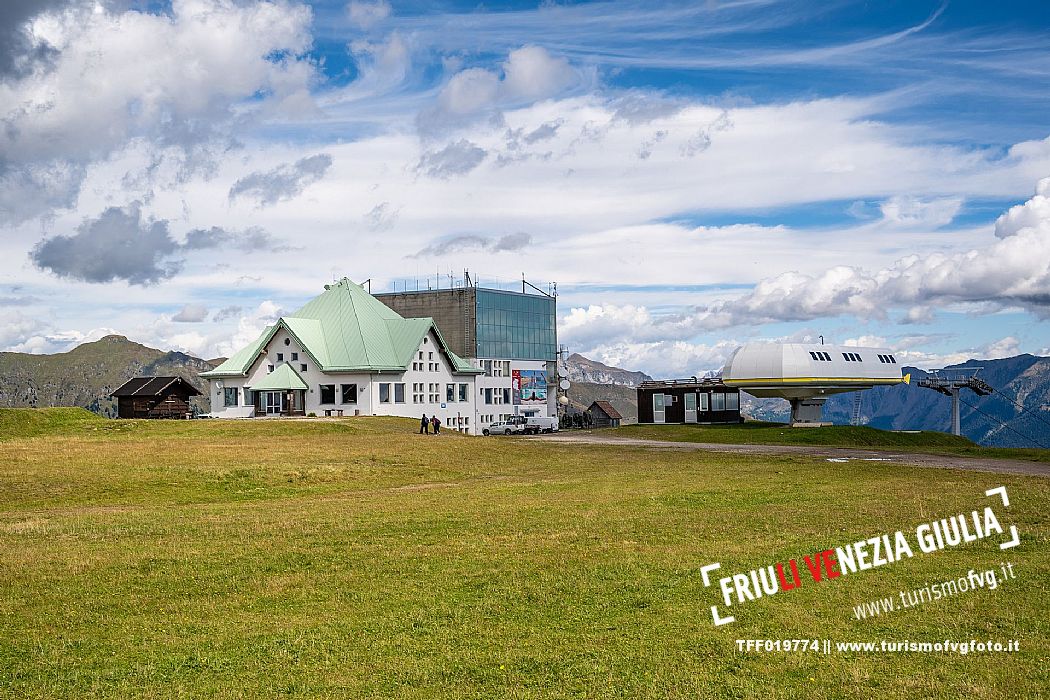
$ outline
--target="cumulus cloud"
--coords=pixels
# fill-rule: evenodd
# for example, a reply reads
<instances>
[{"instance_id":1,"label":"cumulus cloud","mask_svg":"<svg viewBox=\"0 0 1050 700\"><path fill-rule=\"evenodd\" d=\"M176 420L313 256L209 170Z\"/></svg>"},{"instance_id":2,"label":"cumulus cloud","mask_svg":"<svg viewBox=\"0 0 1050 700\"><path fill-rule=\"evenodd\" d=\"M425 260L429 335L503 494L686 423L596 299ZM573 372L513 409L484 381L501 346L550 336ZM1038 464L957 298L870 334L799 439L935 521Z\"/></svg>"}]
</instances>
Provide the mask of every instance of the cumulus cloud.
<instances>
[{"instance_id":1,"label":"cumulus cloud","mask_svg":"<svg viewBox=\"0 0 1050 700\"><path fill-rule=\"evenodd\" d=\"M254 172L236 181L230 189L228 197L232 201L240 198L256 200L261 207L292 199L302 193L308 186L321 180L333 164L330 154L322 153L300 159L293 164L286 163L266 172Z\"/></svg>"},{"instance_id":2,"label":"cumulus cloud","mask_svg":"<svg viewBox=\"0 0 1050 700\"><path fill-rule=\"evenodd\" d=\"M559 322L559 338L584 355L614 366L643 371L657 377L679 377L698 376L721 369L728 355L740 344L734 339L723 339L712 343L694 342L687 339L691 333L680 326L680 319L674 316L655 316L644 306L603 304L572 308Z\"/></svg>"},{"instance_id":3,"label":"cumulus cloud","mask_svg":"<svg viewBox=\"0 0 1050 700\"><path fill-rule=\"evenodd\" d=\"M369 29L391 15L392 8L388 0L378 0L374 3L360 0L352 0L346 7L347 14L351 24L361 29Z\"/></svg>"},{"instance_id":4,"label":"cumulus cloud","mask_svg":"<svg viewBox=\"0 0 1050 700\"><path fill-rule=\"evenodd\" d=\"M565 120L558 120L545 122L527 133L521 136L522 141L528 145L554 138Z\"/></svg>"},{"instance_id":5,"label":"cumulus cloud","mask_svg":"<svg viewBox=\"0 0 1050 700\"><path fill-rule=\"evenodd\" d=\"M178 249L178 244L172 239L166 221L152 221L143 219L139 202L124 209L111 206L96 219L84 221L72 236L58 235L40 242L32 251L31 258L38 267L49 270L59 276L95 283L104 283L122 279L132 284L149 285L174 275L181 267L181 263L169 259Z\"/></svg>"},{"instance_id":6,"label":"cumulus cloud","mask_svg":"<svg viewBox=\"0 0 1050 700\"><path fill-rule=\"evenodd\" d=\"M46 326L44 322L35 314L29 314L16 309L0 306L0 346L17 352L33 352L26 344L31 338L39 336Z\"/></svg>"},{"instance_id":7,"label":"cumulus cloud","mask_svg":"<svg viewBox=\"0 0 1050 700\"><path fill-rule=\"evenodd\" d=\"M0 6L0 77L24 77L42 64L46 64L53 60L58 52L56 48L42 37L35 36L29 25L33 18L46 13L61 10L72 4L75 0L5 0Z\"/></svg>"},{"instance_id":8,"label":"cumulus cloud","mask_svg":"<svg viewBox=\"0 0 1050 700\"><path fill-rule=\"evenodd\" d=\"M602 344L581 353L586 356L610 365L633 370L639 370L658 378L682 378L707 375L718 371L724 366L726 359L740 343L732 340L724 340L711 344L678 340L637 343L629 342Z\"/></svg>"},{"instance_id":9,"label":"cumulus cloud","mask_svg":"<svg viewBox=\"0 0 1050 700\"><path fill-rule=\"evenodd\" d=\"M0 2L0 64L7 63L7 79L0 82L0 150L5 156L0 191L18 190L0 200L4 221L15 222L46 213L50 207L70 206L82 179L84 166L105 158L141 138L157 145L186 148L232 135L232 124L244 125L252 115L279 112L289 104L300 110L315 76L315 66L305 54L311 44L309 7L281 2L232 3L227 0L173 0L169 12L110 9L104 2ZM47 61L28 71L26 65L46 47Z\"/></svg>"},{"instance_id":10,"label":"cumulus cloud","mask_svg":"<svg viewBox=\"0 0 1050 700\"><path fill-rule=\"evenodd\" d=\"M881 204L880 208L884 222L896 225L930 228L938 228L951 223L957 215L963 204L964 200L960 197L950 197L925 200L917 197L899 195L890 198Z\"/></svg>"},{"instance_id":11,"label":"cumulus cloud","mask_svg":"<svg viewBox=\"0 0 1050 700\"><path fill-rule=\"evenodd\" d=\"M485 251L493 253L510 252L523 249L532 243L532 236L526 233L514 233L494 238L473 234L463 234L437 240L427 246L416 253L406 257L413 258L422 258L449 255L470 251Z\"/></svg>"},{"instance_id":12,"label":"cumulus cloud","mask_svg":"<svg viewBox=\"0 0 1050 700\"><path fill-rule=\"evenodd\" d=\"M440 150L424 152L417 165L416 170L434 178L445 179L455 176L467 174L481 164L487 154L486 150L465 139L461 139L447 145Z\"/></svg>"},{"instance_id":13,"label":"cumulus cloud","mask_svg":"<svg viewBox=\"0 0 1050 700\"><path fill-rule=\"evenodd\" d=\"M503 65L504 75L502 85L503 92L509 100L528 102L556 95L571 85L577 77L575 71L565 58L551 56L544 48L537 46L527 46L510 52L507 60Z\"/></svg>"},{"instance_id":14,"label":"cumulus cloud","mask_svg":"<svg viewBox=\"0 0 1050 700\"><path fill-rule=\"evenodd\" d=\"M526 104L558 95L581 81L580 73L570 65L567 59L553 56L542 46L525 46L510 52L502 65L502 74L486 69L474 67L465 69L452 76L439 93L434 107L421 113L418 123L425 133L450 124L461 124L485 115L497 123L502 120L501 108Z\"/></svg>"},{"instance_id":15,"label":"cumulus cloud","mask_svg":"<svg viewBox=\"0 0 1050 700\"><path fill-rule=\"evenodd\" d=\"M93 283L105 283L121 280L137 285L148 286L171 277L181 270L183 263L180 253L223 246L234 246L246 250L256 250L273 246L273 239L261 229L252 229L244 233L235 233L216 227L206 230L197 229L189 232L185 243L179 243L172 237L167 219L156 220L143 216L141 202L135 202L125 208L109 207L97 218L84 220L72 235L57 235L40 241L29 254L35 266L63 277Z\"/></svg>"},{"instance_id":16,"label":"cumulus cloud","mask_svg":"<svg viewBox=\"0 0 1050 700\"><path fill-rule=\"evenodd\" d=\"M212 227L208 229L196 229L189 231L186 235L186 239L181 248L187 251L214 248L235 248L246 252L261 251L280 251L291 250L289 246L283 244L270 233L258 227L253 227L241 232L234 232L218 227Z\"/></svg>"},{"instance_id":17,"label":"cumulus cloud","mask_svg":"<svg viewBox=\"0 0 1050 700\"><path fill-rule=\"evenodd\" d=\"M172 321L178 323L188 323L201 322L207 319L208 312L207 308L199 304L187 304L175 314L171 318Z\"/></svg>"},{"instance_id":18,"label":"cumulus cloud","mask_svg":"<svg viewBox=\"0 0 1050 700\"><path fill-rule=\"evenodd\" d=\"M390 202L382 202L371 209L364 217L364 223L369 230L374 232L387 231L393 228L397 221L400 209L394 208Z\"/></svg>"},{"instance_id":19,"label":"cumulus cloud","mask_svg":"<svg viewBox=\"0 0 1050 700\"><path fill-rule=\"evenodd\" d=\"M374 42L363 40L356 40L350 43L349 49L357 64L359 74L349 90L344 93L346 97L370 94L382 94L401 84L407 76L412 64L409 46L399 33L394 32L383 42Z\"/></svg>"},{"instance_id":20,"label":"cumulus cloud","mask_svg":"<svg viewBox=\"0 0 1050 700\"><path fill-rule=\"evenodd\" d=\"M212 321L216 323L220 323L231 319L238 318L242 313L242 309L240 306L233 305L220 308L213 316Z\"/></svg>"},{"instance_id":21,"label":"cumulus cloud","mask_svg":"<svg viewBox=\"0 0 1050 700\"><path fill-rule=\"evenodd\" d=\"M6 165L0 159L0 224L15 225L51 212L56 209L65 209L74 206L84 173L84 168L76 164L57 162L18 166Z\"/></svg>"},{"instance_id":22,"label":"cumulus cloud","mask_svg":"<svg viewBox=\"0 0 1050 700\"><path fill-rule=\"evenodd\" d=\"M996 241L982 249L952 254L910 255L883 269L872 273L858 267L837 266L815 275L788 272L759 282L749 294L702 308L694 318L697 328L719 328L752 323L807 320L846 314L862 318L885 318L891 308L909 307L905 321L920 322L929 315L929 307L960 303L988 304L993 310L1017 305L1042 317L1050 316L1050 207L1047 200L1050 183L1050 177L1039 182L1036 195L1022 205L1014 206L997 220L995 228ZM943 220L951 206L937 215Z\"/></svg>"}]
</instances>

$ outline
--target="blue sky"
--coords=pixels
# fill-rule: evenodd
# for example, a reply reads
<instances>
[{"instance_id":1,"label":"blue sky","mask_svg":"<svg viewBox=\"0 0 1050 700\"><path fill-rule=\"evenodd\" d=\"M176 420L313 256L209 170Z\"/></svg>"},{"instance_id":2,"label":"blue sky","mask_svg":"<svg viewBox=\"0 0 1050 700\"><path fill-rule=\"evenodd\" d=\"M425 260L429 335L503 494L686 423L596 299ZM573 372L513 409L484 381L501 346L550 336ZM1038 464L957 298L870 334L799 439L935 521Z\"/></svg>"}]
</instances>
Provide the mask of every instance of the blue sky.
<instances>
[{"instance_id":1,"label":"blue sky","mask_svg":"<svg viewBox=\"0 0 1050 700\"><path fill-rule=\"evenodd\" d=\"M187 0L164 2L49 0L0 10L0 99L8 126L0 142L0 349L51 353L113 331L151 345L209 356L229 354L280 313L292 310L342 274L384 288L470 270L485 283L512 284L524 272L540 285L558 282L562 343L586 356L667 377L717 369L736 343L760 337L886 344L919 366L1028 352L1050 354L1050 16L1043 3L917 2L474 2Z\"/></svg>"}]
</instances>

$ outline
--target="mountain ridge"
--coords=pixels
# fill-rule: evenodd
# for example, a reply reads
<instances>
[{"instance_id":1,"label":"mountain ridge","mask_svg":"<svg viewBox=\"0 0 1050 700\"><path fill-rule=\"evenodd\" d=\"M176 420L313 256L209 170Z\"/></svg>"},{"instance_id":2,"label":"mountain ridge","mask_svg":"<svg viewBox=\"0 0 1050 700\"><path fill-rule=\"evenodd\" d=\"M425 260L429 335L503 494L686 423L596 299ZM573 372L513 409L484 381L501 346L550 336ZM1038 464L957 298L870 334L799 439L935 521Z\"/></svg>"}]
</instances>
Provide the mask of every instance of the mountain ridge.
<instances>
[{"instance_id":1,"label":"mountain ridge","mask_svg":"<svg viewBox=\"0 0 1050 700\"><path fill-rule=\"evenodd\" d=\"M592 384L614 385L630 387L635 387L645 381L651 381L652 377L640 371L633 371L611 366L585 357L578 353L574 353L567 358L565 365L567 371L566 375L570 382L582 382Z\"/></svg>"},{"instance_id":2,"label":"mountain ridge","mask_svg":"<svg viewBox=\"0 0 1050 700\"><path fill-rule=\"evenodd\" d=\"M209 362L183 352L158 350L130 340L124 336L114 334L83 344L63 353L43 354L0 352L0 407L17 407L81 406L102 415L114 415L114 403L108 395L130 378L143 375L180 376L200 390L204 384L198 373L214 368ZM195 399L198 408L207 409L207 397Z\"/></svg>"}]
</instances>

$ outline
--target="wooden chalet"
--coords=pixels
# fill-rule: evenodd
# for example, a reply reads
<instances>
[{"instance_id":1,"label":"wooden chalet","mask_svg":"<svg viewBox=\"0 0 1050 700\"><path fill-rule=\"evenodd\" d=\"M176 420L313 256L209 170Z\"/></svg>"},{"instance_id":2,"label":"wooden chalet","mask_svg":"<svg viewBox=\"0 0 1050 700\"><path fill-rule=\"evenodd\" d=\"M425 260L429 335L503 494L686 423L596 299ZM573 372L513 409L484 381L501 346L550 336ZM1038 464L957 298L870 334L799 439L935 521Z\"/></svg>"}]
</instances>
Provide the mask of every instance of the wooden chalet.
<instances>
[{"instance_id":1,"label":"wooden chalet","mask_svg":"<svg viewBox=\"0 0 1050 700\"><path fill-rule=\"evenodd\" d=\"M590 405L586 411L590 418L590 423L595 427L619 427L622 419L622 415L618 411L608 400L596 400Z\"/></svg>"},{"instance_id":2,"label":"wooden chalet","mask_svg":"<svg viewBox=\"0 0 1050 700\"><path fill-rule=\"evenodd\" d=\"M130 379L110 395L118 401L118 418L169 419L183 419L191 417L192 413L189 403L189 399L202 393L181 377L138 377Z\"/></svg>"}]
</instances>

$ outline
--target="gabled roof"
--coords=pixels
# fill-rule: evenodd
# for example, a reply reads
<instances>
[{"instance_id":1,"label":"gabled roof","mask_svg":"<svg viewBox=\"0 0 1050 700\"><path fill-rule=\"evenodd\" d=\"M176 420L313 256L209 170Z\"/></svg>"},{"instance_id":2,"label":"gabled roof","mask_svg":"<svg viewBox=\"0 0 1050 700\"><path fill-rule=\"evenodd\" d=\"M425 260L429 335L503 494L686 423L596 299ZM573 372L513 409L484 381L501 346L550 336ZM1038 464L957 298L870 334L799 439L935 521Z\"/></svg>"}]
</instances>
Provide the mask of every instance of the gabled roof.
<instances>
[{"instance_id":1,"label":"gabled roof","mask_svg":"<svg viewBox=\"0 0 1050 700\"><path fill-rule=\"evenodd\" d=\"M589 408L593 408L596 406L610 418L613 419L622 419L622 416L614 406L607 400L595 400Z\"/></svg>"},{"instance_id":2,"label":"gabled roof","mask_svg":"<svg viewBox=\"0 0 1050 700\"><path fill-rule=\"evenodd\" d=\"M325 291L298 310L265 330L255 342L235 354L212 371L200 374L206 378L246 375L273 335L284 327L323 372L362 372L405 371L425 336L432 329L456 374L474 374L482 372L451 352L431 318L405 319L346 277L337 283L325 286Z\"/></svg>"},{"instance_id":3,"label":"gabled roof","mask_svg":"<svg viewBox=\"0 0 1050 700\"><path fill-rule=\"evenodd\" d=\"M250 388L257 391L268 390L290 390L294 389L307 390L308 386L298 373L287 363L282 363L274 371L264 376L260 381L253 384Z\"/></svg>"},{"instance_id":4,"label":"gabled roof","mask_svg":"<svg viewBox=\"0 0 1050 700\"><path fill-rule=\"evenodd\" d=\"M130 379L111 393L111 397L132 396L146 397L151 396L161 396L171 385L178 385L193 397L202 393L179 376L170 377L138 377Z\"/></svg>"}]
</instances>

